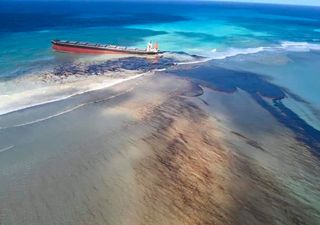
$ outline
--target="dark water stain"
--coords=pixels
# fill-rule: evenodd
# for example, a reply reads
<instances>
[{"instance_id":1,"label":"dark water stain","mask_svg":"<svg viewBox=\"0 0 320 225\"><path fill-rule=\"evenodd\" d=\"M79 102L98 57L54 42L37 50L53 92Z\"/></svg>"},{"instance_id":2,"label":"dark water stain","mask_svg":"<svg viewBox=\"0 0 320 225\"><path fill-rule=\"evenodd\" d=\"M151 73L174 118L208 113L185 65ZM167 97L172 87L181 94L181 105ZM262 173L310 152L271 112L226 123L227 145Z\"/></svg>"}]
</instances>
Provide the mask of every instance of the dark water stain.
<instances>
[{"instance_id":1,"label":"dark water stain","mask_svg":"<svg viewBox=\"0 0 320 225\"><path fill-rule=\"evenodd\" d=\"M295 131L296 134L298 134L298 139L307 143L311 148L311 150L316 150L320 157L320 133L319 131L308 124L301 118L295 113L283 104L282 101L278 100L273 100L274 104L274 106L278 108L281 112L281 113L278 112L277 118L281 120L282 120L283 123L287 124L288 127Z\"/></svg>"},{"instance_id":2,"label":"dark water stain","mask_svg":"<svg viewBox=\"0 0 320 225\"><path fill-rule=\"evenodd\" d=\"M298 141L301 141L308 145L310 151L320 158L320 131L319 131L311 126L302 119L295 113L290 109L284 105L280 99L273 99L273 106L269 105L260 95L253 94L252 96L256 101L258 103L265 109L270 113L280 122L290 129L294 132Z\"/></svg>"},{"instance_id":3,"label":"dark water stain","mask_svg":"<svg viewBox=\"0 0 320 225\"><path fill-rule=\"evenodd\" d=\"M180 76L189 77L195 79L202 84L219 91L228 92L234 92L239 88L249 93L258 93L263 96L274 99L281 99L286 97L286 93L282 89L275 85L263 79L263 76L252 73L230 70L214 66L206 65L200 65L202 66L193 67L185 69L171 70L169 71Z\"/></svg>"},{"instance_id":4,"label":"dark water stain","mask_svg":"<svg viewBox=\"0 0 320 225\"><path fill-rule=\"evenodd\" d=\"M292 98L293 99L304 104L310 105L311 103L307 101L298 95L294 93L293 94L290 90L286 89L286 94Z\"/></svg>"},{"instance_id":5,"label":"dark water stain","mask_svg":"<svg viewBox=\"0 0 320 225\"><path fill-rule=\"evenodd\" d=\"M258 142L251 139L250 139L244 135L240 133L235 131L231 131L231 133L239 137L244 140L245 140L245 141L247 144L252 146L253 147L262 151L266 151Z\"/></svg>"},{"instance_id":6,"label":"dark water stain","mask_svg":"<svg viewBox=\"0 0 320 225\"><path fill-rule=\"evenodd\" d=\"M204 91L203 90L200 86L200 85L194 82L191 82L191 86L190 89L184 90L184 91L180 93L179 92L180 96L191 97L197 97L203 95ZM209 104L207 103L203 100L202 100L205 104Z\"/></svg>"},{"instance_id":7,"label":"dark water stain","mask_svg":"<svg viewBox=\"0 0 320 225\"><path fill-rule=\"evenodd\" d=\"M106 72L118 71L123 70L136 70L144 72L157 69L161 69L166 68L175 64L175 60L170 58L147 58L131 57L126 58L122 58L113 60L109 60L101 63L97 63L89 65L83 64L71 64L69 63L60 65L54 68L54 75L60 76L79 75L101 75Z\"/></svg>"},{"instance_id":8,"label":"dark water stain","mask_svg":"<svg viewBox=\"0 0 320 225\"><path fill-rule=\"evenodd\" d=\"M294 112L283 104L281 100L288 95L293 96L303 102L303 99L289 92L285 89L269 82L264 76L258 74L232 70L210 65L210 61L206 64L198 66L192 66L188 68L179 68L171 69L169 72L182 77L188 77L199 83L215 90L230 93L235 92L238 88L250 94L255 101L277 119L281 123L294 132L298 141L302 141L309 147L310 151L318 157L320 157L320 131L311 126ZM266 97L272 99L273 105L271 105L262 97Z\"/></svg>"},{"instance_id":9,"label":"dark water stain","mask_svg":"<svg viewBox=\"0 0 320 225\"><path fill-rule=\"evenodd\" d=\"M104 63L103 63L102 67L110 68L114 68L118 67L122 69L131 70L140 70L147 71L157 69L162 69L166 68L175 64L175 60L171 58L158 57L150 58L129 57L129 58L120 59L115 61L108 61Z\"/></svg>"}]
</instances>

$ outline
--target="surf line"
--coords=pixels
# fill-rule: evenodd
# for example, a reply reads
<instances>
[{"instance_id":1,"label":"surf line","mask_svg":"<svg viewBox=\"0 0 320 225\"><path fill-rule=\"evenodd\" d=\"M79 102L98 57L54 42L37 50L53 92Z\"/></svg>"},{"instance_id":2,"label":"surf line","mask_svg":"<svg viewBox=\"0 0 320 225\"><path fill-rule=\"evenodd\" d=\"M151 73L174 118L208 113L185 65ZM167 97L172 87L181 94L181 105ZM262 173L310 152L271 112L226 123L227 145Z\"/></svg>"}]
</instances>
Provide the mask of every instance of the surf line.
<instances>
[{"instance_id":1,"label":"surf line","mask_svg":"<svg viewBox=\"0 0 320 225\"><path fill-rule=\"evenodd\" d=\"M11 128L16 128L25 126L30 125L48 120L65 114L69 113L82 107L91 104L98 103L102 102L107 101L120 96L126 94L130 92L135 88L133 87L123 92L103 99L92 101L87 103L83 103L71 108L46 117L35 120L28 122L8 127L0 127L0 130L3 130ZM0 151L1 153L1 149Z\"/></svg>"},{"instance_id":2,"label":"surf line","mask_svg":"<svg viewBox=\"0 0 320 225\"><path fill-rule=\"evenodd\" d=\"M75 96L102 89L111 87L124 82L132 80L138 78L142 76L146 76L149 74L146 72L142 73L141 73L134 76L119 80L112 83L111 85L101 86L97 88L91 88L87 90L74 93L70 95L60 97L60 98L50 100L42 102L29 105L20 107L12 110L6 111L1 111L0 109L0 116L5 115L19 111L47 104L57 102L62 101ZM8 95L1 95L4 96L10 96ZM1 131L1 126L0 129Z\"/></svg>"},{"instance_id":3,"label":"surf line","mask_svg":"<svg viewBox=\"0 0 320 225\"><path fill-rule=\"evenodd\" d=\"M15 147L16 146L13 145L0 149L0 153L2 153L11 149Z\"/></svg>"}]
</instances>

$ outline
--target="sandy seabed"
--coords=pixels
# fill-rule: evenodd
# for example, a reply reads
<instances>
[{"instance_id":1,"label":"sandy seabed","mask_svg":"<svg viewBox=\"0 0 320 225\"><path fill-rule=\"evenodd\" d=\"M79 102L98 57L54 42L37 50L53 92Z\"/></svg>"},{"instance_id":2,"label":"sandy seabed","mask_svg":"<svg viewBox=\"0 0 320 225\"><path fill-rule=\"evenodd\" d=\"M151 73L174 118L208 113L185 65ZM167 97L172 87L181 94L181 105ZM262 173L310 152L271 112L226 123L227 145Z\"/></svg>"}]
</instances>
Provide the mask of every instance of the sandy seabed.
<instances>
[{"instance_id":1,"label":"sandy seabed","mask_svg":"<svg viewBox=\"0 0 320 225\"><path fill-rule=\"evenodd\" d=\"M162 73L156 73L134 79L105 89L101 89L73 96L67 99L0 116L0 214L0 225L84 225L93 224L132 225L139 224L178 225L237 224L241 225L266 224L299 224L314 225L320 222L319 159L310 152L305 144L296 140L294 133L281 124L244 92L224 93L199 86L189 80Z\"/></svg>"}]
</instances>

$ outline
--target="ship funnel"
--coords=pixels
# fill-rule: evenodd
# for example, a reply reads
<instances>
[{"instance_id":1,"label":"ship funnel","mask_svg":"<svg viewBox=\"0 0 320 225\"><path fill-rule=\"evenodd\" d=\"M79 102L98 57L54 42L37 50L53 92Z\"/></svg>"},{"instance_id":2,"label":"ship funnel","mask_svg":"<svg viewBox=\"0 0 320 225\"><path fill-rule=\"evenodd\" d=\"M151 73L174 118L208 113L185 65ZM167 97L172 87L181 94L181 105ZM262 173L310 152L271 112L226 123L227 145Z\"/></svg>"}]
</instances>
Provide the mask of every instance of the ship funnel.
<instances>
[{"instance_id":1,"label":"ship funnel","mask_svg":"<svg viewBox=\"0 0 320 225\"><path fill-rule=\"evenodd\" d=\"M154 49L158 50L159 48L158 42L157 41L154 45Z\"/></svg>"}]
</instances>

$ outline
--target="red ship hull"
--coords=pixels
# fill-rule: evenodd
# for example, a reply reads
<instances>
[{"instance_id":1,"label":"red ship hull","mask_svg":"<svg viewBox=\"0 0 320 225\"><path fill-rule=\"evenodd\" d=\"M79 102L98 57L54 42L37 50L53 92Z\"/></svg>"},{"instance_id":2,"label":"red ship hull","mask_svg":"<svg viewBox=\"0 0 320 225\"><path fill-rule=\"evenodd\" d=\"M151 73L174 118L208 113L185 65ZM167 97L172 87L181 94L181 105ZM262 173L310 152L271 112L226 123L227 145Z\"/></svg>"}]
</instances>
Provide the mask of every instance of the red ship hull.
<instances>
[{"instance_id":1,"label":"red ship hull","mask_svg":"<svg viewBox=\"0 0 320 225\"><path fill-rule=\"evenodd\" d=\"M95 44L84 43L80 42L76 42L64 41L55 40L51 42L53 43L52 48L57 51L64 52L76 53L85 54L128 54L149 55L156 55L160 52L148 52L144 50L125 48L127 47L122 47L109 45Z\"/></svg>"},{"instance_id":2,"label":"red ship hull","mask_svg":"<svg viewBox=\"0 0 320 225\"><path fill-rule=\"evenodd\" d=\"M53 45L53 49L57 50L55 51L66 52L76 53L89 54L121 54L121 52L108 50L98 50L87 48L82 48L69 46L65 46ZM124 54L123 52L122 54Z\"/></svg>"}]
</instances>

